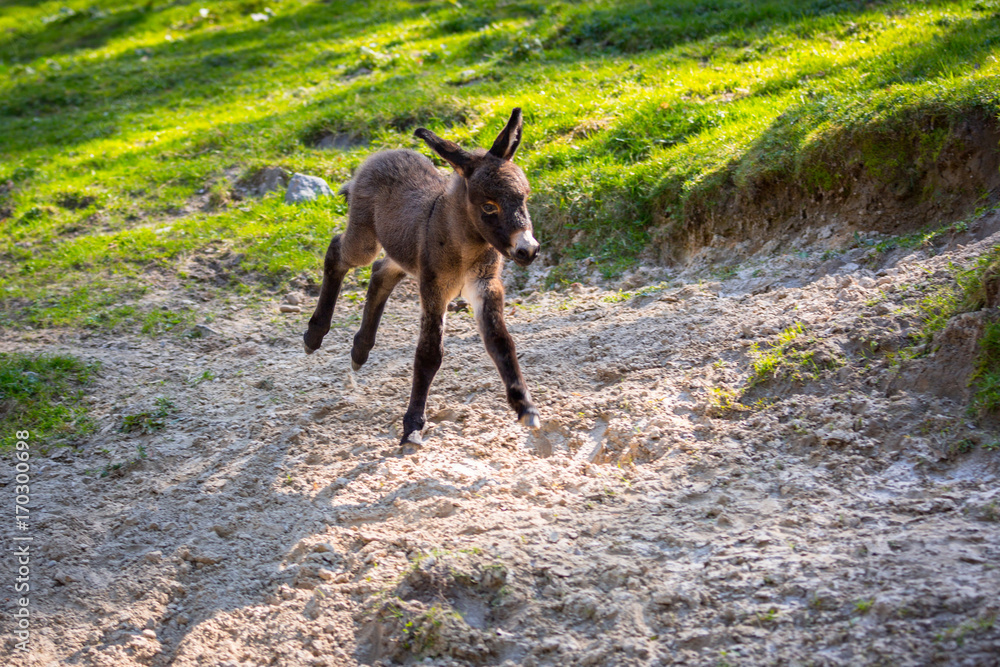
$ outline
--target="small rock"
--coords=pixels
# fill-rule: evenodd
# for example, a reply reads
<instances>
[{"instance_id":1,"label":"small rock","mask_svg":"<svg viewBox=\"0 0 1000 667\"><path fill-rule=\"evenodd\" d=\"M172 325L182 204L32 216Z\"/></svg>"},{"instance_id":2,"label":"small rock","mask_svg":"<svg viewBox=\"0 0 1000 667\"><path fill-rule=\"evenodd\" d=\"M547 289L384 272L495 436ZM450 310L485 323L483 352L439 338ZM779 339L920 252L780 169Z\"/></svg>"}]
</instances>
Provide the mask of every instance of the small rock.
<instances>
[{"instance_id":1,"label":"small rock","mask_svg":"<svg viewBox=\"0 0 1000 667\"><path fill-rule=\"evenodd\" d=\"M432 516L439 518L445 518L454 514L457 508L457 507L450 499L442 498L435 502L431 503L429 509Z\"/></svg>"},{"instance_id":2,"label":"small rock","mask_svg":"<svg viewBox=\"0 0 1000 667\"><path fill-rule=\"evenodd\" d=\"M200 324L193 327L190 331L191 337L206 337L214 335L217 336L222 335L218 331L204 324Z\"/></svg>"},{"instance_id":3,"label":"small rock","mask_svg":"<svg viewBox=\"0 0 1000 667\"><path fill-rule=\"evenodd\" d=\"M224 558L218 555L203 553L194 553L187 546L182 546L178 551L177 555L183 560L198 563L204 565L212 565L220 563Z\"/></svg>"},{"instance_id":4,"label":"small rock","mask_svg":"<svg viewBox=\"0 0 1000 667\"><path fill-rule=\"evenodd\" d=\"M77 581L77 579L72 575L61 570L58 570L55 574L53 578L57 582L63 585L67 585L70 583Z\"/></svg>"},{"instance_id":5,"label":"small rock","mask_svg":"<svg viewBox=\"0 0 1000 667\"><path fill-rule=\"evenodd\" d=\"M212 531L221 538L225 538L231 535L235 531L232 527L220 524L216 524L212 526Z\"/></svg>"},{"instance_id":6,"label":"small rock","mask_svg":"<svg viewBox=\"0 0 1000 667\"><path fill-rule=\"evenodd\" d=\"M655 604L666 606L670 606L674 604L677 598L673 591L665 588L661 588L653 592L652 599Z\"/></svg>"},{"instance_id":7,"label":"small rock","mask_svg":"<svg viewBox=\"0 0 1000 667\"><path fill-rule=\"evenodd\" d=\"M459 414L455 409L447 408L436 412L429 420L433 422L438 422L459 421Z\"/></svg>"},{"instance_id":8,"label":"small rock","mask_svg":"<svg viewBox=\"0 0 1000 667\"><path fill-rule=\"evenodd\" d=\"M561 640L560 637L546 637L541 643L539 648L543 651L555 651L559 649L561 644Z\"/></svg>"},{"instance_id":9,"label":"small rock","mask_svg":"<svg viewBox=\"0 0 1000 667\"><path fill-rule=\"evenodd\" d=\"M159 563L162 559L162 552L157 550L158 551L151 551L145 554L145 560L150 563L154 564Z\"/></svg>"},{"instance_id":10,"label":"small rock","mask_svg":"<svg viewBox=\"0 0 1000 667\"><path fill-rule=\"evenodd\" d=\"M147 629L142 630L142 636L146 638L156 640L157 636L156 632L152 629L147 628Z\"/></svg>"},{"instance_id":11,"label":"small rock","mask_svg":"<svg viewBox=\"0 0 1000 667\"><path fill-rule=\"evenodd\" d=\"M292 305L298 305L301 303L301 299L298 294L294 293L287 293L284 298L284 303Z\"/></svg>"},{"instance_id":12,"label":"small rock","mask_svg":"<svg viewBox=\"0 0 1000 667\"><path fill-rule=\"evenodd\" d=\"M285 304L281 304L279 307L279 311L283 313L301 313L301 309L298 305Z\"/></svg>"},{"instance_id":13,"label":"small rock","mask_svg":"<svg viewBox=\"0 0 1000 667\"><path fill-rule=\"evenodd\" d=\"M269 192L279 192L287 186L288 182L288 173L283 169L279 167L266 167L258 173L254 180L256 184L253 192L258 196L262 196Z\"/></svg>"},{"instance_id":14,"label":"small rock","mask_svg":"<svg viewBox=\"0 0 1000 667\"><path fill-rule=\"evenodd\" d=\"M293 176L288 186L285 197L285 203L299 203L308 201L312 201L322 196L333 196L333 192L327 182L323 178L296 173Z\"/></svg>"}]
</instances>

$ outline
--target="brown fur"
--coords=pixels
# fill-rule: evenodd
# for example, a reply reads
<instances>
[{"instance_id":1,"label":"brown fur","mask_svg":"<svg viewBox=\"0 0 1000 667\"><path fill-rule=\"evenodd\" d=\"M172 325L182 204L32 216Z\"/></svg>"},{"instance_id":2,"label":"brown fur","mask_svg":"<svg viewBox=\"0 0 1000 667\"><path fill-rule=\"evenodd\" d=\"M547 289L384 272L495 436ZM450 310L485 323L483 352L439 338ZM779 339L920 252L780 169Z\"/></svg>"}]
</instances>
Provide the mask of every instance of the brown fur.
<instances>
[{"instance_id":1,"label":"brown fur","mask_svg":"<svg viewBox=\"0 0 1000 667\"><path fill-rule=\"evenodd\" d=\"M414 133L456 169L449 177L442 176L429 159L411 150L385 150L369 157L340 191L349 201L348 229L332 239L324 262L324 277L319 300L303 339L307 354L319 348L329 328L342 281L348 270L371 263L383 248L387 257L375 262L361 324L351 352L353 369L358 370L367 361L387 298L405 274L418 278L422 313L409 406L405 415L402 442L417 441L425 422L424 413L428 391L443 354L442 340L447 303L461 293L472 303L483 341L506 386L508 401L522 423L537 428L540 418L526 387L517 360L515 347L503 321L504 292L500 278L504 256L525 266L535 259L538 249L525 202L530 189L522 170L511 161L520 142L522 122L521 110L517 108L489 151L478 149L471 153L421 127Z\"/></svg>"}]
</instances>

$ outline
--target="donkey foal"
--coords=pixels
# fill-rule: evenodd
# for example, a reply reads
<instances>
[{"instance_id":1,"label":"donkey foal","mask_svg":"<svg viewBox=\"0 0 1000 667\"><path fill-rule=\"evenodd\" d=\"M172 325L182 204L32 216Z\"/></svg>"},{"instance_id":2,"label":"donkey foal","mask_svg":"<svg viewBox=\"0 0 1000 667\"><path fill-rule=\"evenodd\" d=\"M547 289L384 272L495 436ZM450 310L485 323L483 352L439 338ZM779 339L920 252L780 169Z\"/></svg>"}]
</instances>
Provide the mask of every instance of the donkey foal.
<instances>
[{"instance_id":1,"label":"donkey foal","mask_svg":"<svg viewBox=\"0 0 1000 667\"><path fill-rule=\"evenodd\" d=\"M409 405L404 417L401 444L420 441L428 392L443 357L442 337L447 304L460 293L472 305L480 333L506 387L507 399L521 423L534 429L540 426L539 412L532 402L519 367L514 344L503 320L504 291L500 278L504 256L525 267L534 260L539 250L525 202L530 189L523 171L511 161L522 138L522 113L517 107L488 152L480 149L469 152L421 127L414 133L454 168L452 176L442 176L427 157L410 150L388 150L371 155L339 191L349 199L348 229L333 238L326 253L320 297L303 338L307 355L319 348L329 328L342 281L348 270L371 263L383 247L387 256L373 264L361 326L354 339L351 355L354 371L367 361L387 299L400 280L407 274L417 277L422 311Z\"/></svg>"}]
</instances>

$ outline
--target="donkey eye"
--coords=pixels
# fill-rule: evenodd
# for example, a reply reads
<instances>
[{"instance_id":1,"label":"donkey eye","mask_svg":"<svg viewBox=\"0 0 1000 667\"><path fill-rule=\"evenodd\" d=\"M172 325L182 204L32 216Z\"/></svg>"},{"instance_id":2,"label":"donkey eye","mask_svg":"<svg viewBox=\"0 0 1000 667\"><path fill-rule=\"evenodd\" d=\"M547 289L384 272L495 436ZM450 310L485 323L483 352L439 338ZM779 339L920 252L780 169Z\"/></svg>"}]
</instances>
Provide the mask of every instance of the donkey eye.
<instances>
[{"instance_id":1,"label":"donkey eye","mask_svg":"<svg viewBox=\"0 0 1000 667\"><path fill-rule=\"evenodd\" d=\"M482 205L482 209L484 213L489 214L494 214L498 212L499 208L494 204L489 202Z\"/></svg>"}]
</instances>

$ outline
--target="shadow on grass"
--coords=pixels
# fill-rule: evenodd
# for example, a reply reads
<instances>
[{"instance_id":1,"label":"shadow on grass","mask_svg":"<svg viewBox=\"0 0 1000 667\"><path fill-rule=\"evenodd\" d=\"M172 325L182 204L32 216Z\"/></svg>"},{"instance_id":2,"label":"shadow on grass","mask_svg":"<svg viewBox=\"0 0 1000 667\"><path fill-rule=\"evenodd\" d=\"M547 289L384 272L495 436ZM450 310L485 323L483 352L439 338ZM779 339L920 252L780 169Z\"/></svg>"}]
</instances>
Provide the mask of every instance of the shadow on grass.
<instances>
[{"instance_id":1,"label":"shadow on grass","mask_svg":"<svg viewBox=\"0 0 1000 667\"><path fill-rule=\"evenodd\" d=\"M0 131L6 126L8 155L48 145L68 147L102 136L114 136L124 118L162 108L193 106L231 94L233 90L259 87L263 72L285 67L291 76L300 72L286 64L286 56L305 43L331 42L326 58L354 55L355 47L337 47L338 39L429 15L433 21L425 36L473 30L487 17L542 14L529 7L455 9L450 3L419 3L384 7L356 1L307 5L295 12L242 28L231 26L223 32L202 31L188 35L178 29L179 40L142 49L125 51L106 61L75 62L58 70L49 68L34 74L22 71L13 78L0 103ZM612 8L591 5L573 9L562 24L543 17L548 45L559 50L557 56L569 65L620 52L657 51L714 35L730 35L738 41L745 30L766 31L823 12L835 18L866 9L866 3L817 1L807 3L773 2L749 5L735 2L633 2ZM111 14L105 19L90 19L81 13L53 22L39 34L9 38L4 47L23 61L100 46L150 18L151 10L136 8ZM400 128L423 118L396 118L390 125ZM504 65L532 69L530 63ZM354 95L350 88L339 94Z\"/></svg>"}]
</instances>

